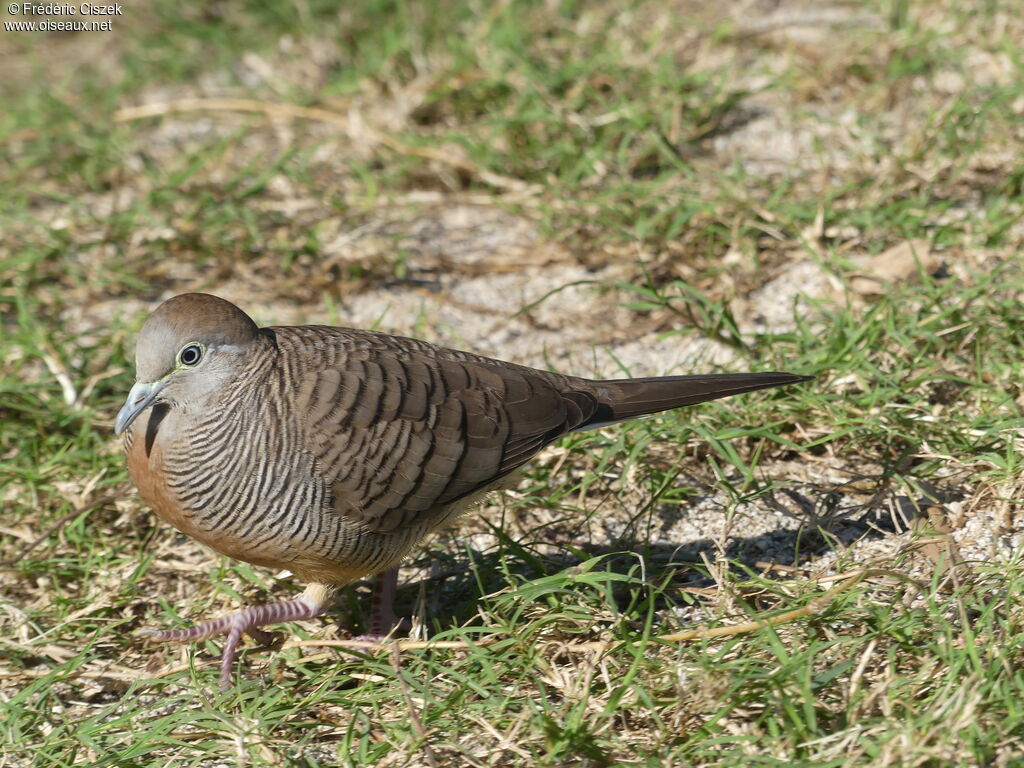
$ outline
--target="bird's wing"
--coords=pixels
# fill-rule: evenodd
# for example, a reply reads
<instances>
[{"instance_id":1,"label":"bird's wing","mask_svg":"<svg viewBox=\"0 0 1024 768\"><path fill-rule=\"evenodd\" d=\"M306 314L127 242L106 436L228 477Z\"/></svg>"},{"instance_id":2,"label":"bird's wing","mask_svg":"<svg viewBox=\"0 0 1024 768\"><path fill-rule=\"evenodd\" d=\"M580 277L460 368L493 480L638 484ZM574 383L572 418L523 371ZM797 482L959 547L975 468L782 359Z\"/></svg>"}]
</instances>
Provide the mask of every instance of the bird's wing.
<instances>
[{"instance_id":1,"label":"bird's wing","mask_svg":"<svg viewBox=\"0 0 1024 768\"><path fill-rule=\"evenodd\" d=\"M316 458L318 470L333 493L333 510L378 532L391 532L438 515L448 505L483 489L526 462L551 441L591 419L599 406L592 393L558 386L563 377L435 348L410 349L409 339L395 339L392 345L364 347L341 364L305 374L298 399L305 406L306 442Z\"/></svg>"}]
</instances>

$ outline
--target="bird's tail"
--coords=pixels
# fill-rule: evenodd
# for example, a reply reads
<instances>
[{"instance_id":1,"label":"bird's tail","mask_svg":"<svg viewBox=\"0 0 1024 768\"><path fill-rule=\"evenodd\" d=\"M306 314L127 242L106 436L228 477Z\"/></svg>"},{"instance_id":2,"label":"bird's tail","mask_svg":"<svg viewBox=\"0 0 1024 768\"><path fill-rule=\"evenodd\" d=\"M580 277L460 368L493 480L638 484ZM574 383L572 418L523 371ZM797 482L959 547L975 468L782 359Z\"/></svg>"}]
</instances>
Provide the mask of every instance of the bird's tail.
<instances>
[{"instance_id":1,"label":"bird's tail","mask_svg":"<svg viewBox=\"0 0 1024 768\"><path fill-rule=\"evenodd\" d=\"M593 382L593 393L600 405L589 420L576 429L590 429L648 414L748 392L807 381L813 378L784 372L765 372L759 373L676 376L598 381Z\"/></svg>"}]
</instances>

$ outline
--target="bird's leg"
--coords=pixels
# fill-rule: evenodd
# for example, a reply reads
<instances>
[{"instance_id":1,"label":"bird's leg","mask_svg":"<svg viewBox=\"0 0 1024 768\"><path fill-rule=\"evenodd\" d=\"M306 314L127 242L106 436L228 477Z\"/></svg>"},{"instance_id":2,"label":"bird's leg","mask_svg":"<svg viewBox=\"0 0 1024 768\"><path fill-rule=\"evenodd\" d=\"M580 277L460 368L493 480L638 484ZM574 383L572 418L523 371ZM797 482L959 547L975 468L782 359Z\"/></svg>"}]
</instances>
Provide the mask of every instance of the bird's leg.
<instances>
[{"instance_id":1,"label":"bird's leg","mask_svg":"<svg viewBox=\"0 0 1024 768\"><path fill-rule=\"evenodd\" d=\"M231 686L231 671L241 636L245 631L257 636L267 634L257 629L261 626L311 618L320 614L328 607L335 590L329 585L313 583L309 585L301 596L293 600L251 607L184 630L143 630L142 632L158 640L187 642L204 640L220 634L228 634L222 652L219 683L221 689L226 690Z\"/></svg>"},{"instance_id":2,"label":"bird's leg","mask_svg":"<svg viewBox=\"0 0 1024 768\"><path fill-rule=\"evenodd\" d=\"M387 637L397 628L403 628L409 625L408 620L399 618L394 611L394 600L397 592L398 568L391 568L376 575L371 600L371 612L367 632L357 638L365 640L377 640Z\"/></svg>"},{"instance_id":3,"label":"bird's leg","mask_svg":"<svg viewBox=\"0 0 1024 768\"><path fill-rule=\"evenodd\" d=\"M397 591L398 568L390 568L376 576L371 602L371 617L369 630L371 634L386 636L391 632L398 622L398 618L394 612L394 601Z\"/></svg>"}]
</instances>

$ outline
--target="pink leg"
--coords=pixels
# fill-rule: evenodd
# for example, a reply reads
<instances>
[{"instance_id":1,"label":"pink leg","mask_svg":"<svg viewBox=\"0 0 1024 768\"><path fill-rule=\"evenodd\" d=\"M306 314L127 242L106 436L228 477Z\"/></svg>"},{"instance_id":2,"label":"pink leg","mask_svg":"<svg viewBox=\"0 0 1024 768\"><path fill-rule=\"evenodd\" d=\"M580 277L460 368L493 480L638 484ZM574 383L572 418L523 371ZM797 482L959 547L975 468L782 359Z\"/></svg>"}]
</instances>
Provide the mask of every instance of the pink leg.
<instances>
[{"instance_id":1,"label":"pink leg","mask_svg":"<svg viewBox=\"0 0 1024 768\"><path fill-rule=\"evenodd\" d=\"M394 629L402 623L394 612L394 600L397 592L398 568L392 568L377 575L375 579L371 602L371 615L367 635L378 638L390 635Z\"/></svg>"},{"instance_id":2,"label":"pink leg","mask_svg":"<svg viewBox=\"0 0 1024 768\"><path fill-rule=\"evenodd\" d=\"M300 598L289 601L251 607L184 630L141 630L158 640L173 641L199 641L221 634L228 633L222 653L219 683L221 690L227 690L231 685L231 673L241 635L264 625L311 618L323 612L329 603L334 591L333 587L320 584L310 584Z\"/></svg>"},{"instance_id":3,"label":"pink leg","mask_svg":"<svg viewBox=\"0 0 1024 768\"><path fill-rule=\"evenodd\" d=\"M371 613L366 632L353 639L357 640L380 641L390 636L397 630L408 630L411 625L408 619L398 617L394 611L394 599L397 591L398 569L394 568L380 573L375 577L373 591L371 599Z\"/></svg>"}]
</instances>

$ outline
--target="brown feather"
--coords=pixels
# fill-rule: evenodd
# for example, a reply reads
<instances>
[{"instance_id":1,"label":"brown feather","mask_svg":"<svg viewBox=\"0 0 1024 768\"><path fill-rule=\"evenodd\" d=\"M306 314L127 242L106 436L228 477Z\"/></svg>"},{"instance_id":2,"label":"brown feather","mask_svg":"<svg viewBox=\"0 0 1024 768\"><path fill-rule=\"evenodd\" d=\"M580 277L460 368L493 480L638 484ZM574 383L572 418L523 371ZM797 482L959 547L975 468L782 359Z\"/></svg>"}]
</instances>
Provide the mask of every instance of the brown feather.
<instances>
[{"instance_id":1,"label":"brown feather","mask_svg":"<svg viewBox=\"0 0 1024 768\"><path fill-rule=\"evenodd\" d=\"M165 520L222 553L257 564L290 569L310 580L338 584L394 566L412 547L555 440L569 432L749 391L806 380L786 372L593 381L506 363L409 339L354 329L307 326L258 329L244 313L221 299L193 294L167 301L147 322L138 344L153 360L166 359L194 337L210 347L210 366L228 366L205 398L201 394L201 367L192 374L188 398L177 403L169 386L161 400L167 416L154 428L151 409L130 426L127 436L129 470L142 495ZM229 350L218 359L218 344Z\"/></svg>"}]
</instances>

